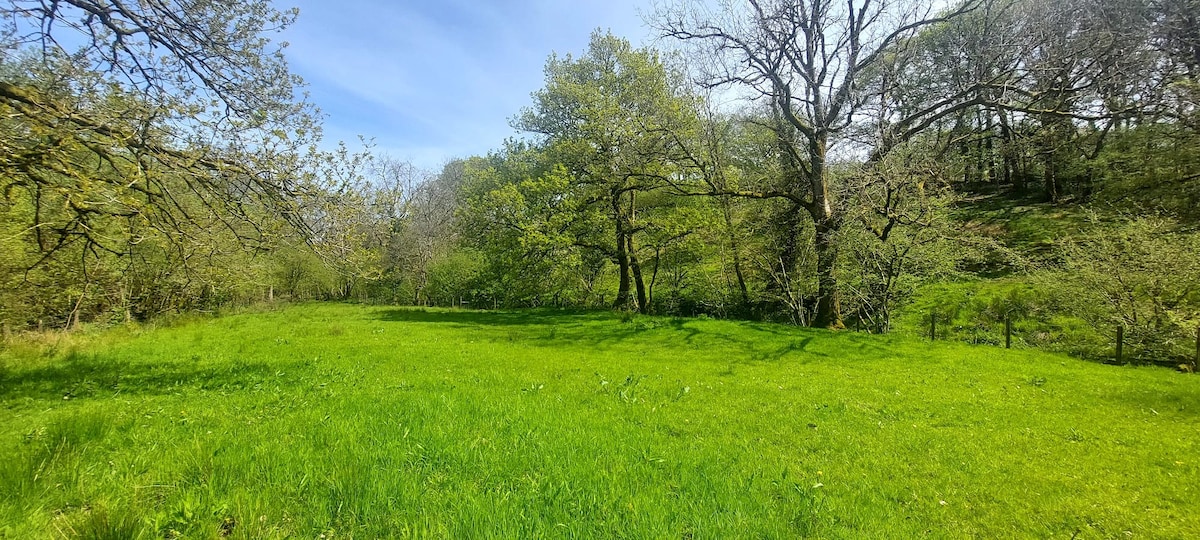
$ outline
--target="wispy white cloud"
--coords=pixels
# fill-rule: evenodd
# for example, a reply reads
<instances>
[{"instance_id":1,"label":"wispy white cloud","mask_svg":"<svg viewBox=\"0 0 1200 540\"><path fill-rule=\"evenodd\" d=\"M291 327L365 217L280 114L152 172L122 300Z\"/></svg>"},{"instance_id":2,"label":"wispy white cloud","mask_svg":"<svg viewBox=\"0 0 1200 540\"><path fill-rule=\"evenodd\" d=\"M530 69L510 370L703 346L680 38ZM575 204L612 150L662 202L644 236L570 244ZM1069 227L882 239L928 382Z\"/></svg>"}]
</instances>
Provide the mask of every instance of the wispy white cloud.
<instances>
[{"instance_id":1,"label":"wispy white cloud","mask_svg":"<svg viewBox=\"0 0 1200 540\"><path fill-rule=\"evenodd\" d=\"M542 67L549 53L579 53L585 48L591 31L599 26L640 44L650 33L642 26L636 1L628 0L563 2L549 0L480 2L467 0L375 2L363 0L324 1L303 0L279 4L298 4L301 10L299 22L282 37L292 43L287 53L294 70L309 81L313 101L327 113L327 135L333 140L359 134L374 138L379 148L423 167L435 168L451 157L485 153L513 134L507 120L530 102L529 94L543 85Z\"/></svg>"}]
</instances>

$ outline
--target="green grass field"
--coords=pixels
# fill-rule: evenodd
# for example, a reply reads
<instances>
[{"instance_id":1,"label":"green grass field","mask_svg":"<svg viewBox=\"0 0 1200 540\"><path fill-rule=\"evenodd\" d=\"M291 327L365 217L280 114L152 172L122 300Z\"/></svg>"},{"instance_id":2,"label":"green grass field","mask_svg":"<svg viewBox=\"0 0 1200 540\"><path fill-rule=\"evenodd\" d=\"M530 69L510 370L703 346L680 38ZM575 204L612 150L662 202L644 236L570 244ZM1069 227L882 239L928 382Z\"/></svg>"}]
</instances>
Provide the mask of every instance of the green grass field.
<instances>
[{"instance_id":1,"label":"green grass field","mask_svg":"<svg viewBox=\"0 0 1200 540\"><path fill-rule=\"evenodd\" d=\"M159 329L116 329L71 339L57 347L13 346L0 354L0 538L363 538L398 537L495 538L1195 538L1200 532L1200 377L1160 369L1106 366L1043 353L739 322L543 312L466 312L315 304L201 320Z\"/></svg>"}]
</instances>

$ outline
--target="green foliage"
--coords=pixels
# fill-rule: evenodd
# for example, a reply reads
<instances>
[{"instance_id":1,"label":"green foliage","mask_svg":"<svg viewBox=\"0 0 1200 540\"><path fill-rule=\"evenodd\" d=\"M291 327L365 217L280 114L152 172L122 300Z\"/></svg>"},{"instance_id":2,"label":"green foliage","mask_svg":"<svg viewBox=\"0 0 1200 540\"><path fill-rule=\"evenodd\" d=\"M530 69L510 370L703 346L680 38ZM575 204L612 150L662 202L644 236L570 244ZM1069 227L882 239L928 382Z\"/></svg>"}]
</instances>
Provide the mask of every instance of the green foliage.
<instances>
[{"instance_id":1,"label":"green foliage","mask_svg":"<svg viewBox=\"0 0 1200 540\"><path fill-rule=\"evenodd\" d=\"M319 151L319 125L310 105L292 99L297 81L267 37L295 17L260 1L205 0L177 13L162 3L16 1L1 11L13 27L0 35L0 315L2 332L133 321L195 311L216 311L269 299L332 299L425 305L597 307L652 313L740 317L839 326L843 309L850 323L873 332L920 332L932 316L942 337L996 344L1005 319L1016 325L1018 343L1099 358L1111 355L1111 327L1121 324L1139 360L1186 359L1197 316L1195 220L1200 203L1200 133L1193 0L1163 3L1100 1L971 3L922 22L886 3L858 3L860 25L842 25L841 7L807 13L789 0L762 2L760 14L729 4L660 6L658 23L672 35L699 45L695 65L721 65L729 71L685 73L677 58L597 30L581 55L549 56L543 86L512 123L530 136L485 156L452 161L436 174L364 150ZM770 102L733 113L688 84L692 75L709 75L711 84L740 83ZM53 46L83 40L78 51Z\"/></svg>"},{"instance_id":2,"label":"green foliage","mask_svg":"<svg viewBox=\"0 0 1200 540\"><path fill-rule=\"evenodd\" d=\"M479 250L485 263L481 293L506 305L539 305L557 291L576 291L594 272L583 264L589 258L578 251L567 229L573 226L585 227L594 214L578 215L578 201L568 195L569 179L563 167L550 164L545 155L537 149L514 143L503 153L468 163L465 201L461 214L464 243ZM590 267L604 263L593 259Z\"/></svg>"},{"instance_id":3,"label":"green foliage","mask_svg":"<svg viewBox=\"0 0 1200 540\"><path fill-rule=\"evenodd\" d=\"M261 255L297 237L300 154L318 133L310 105L293 100L294 78L265 35L289 24L294 14L275 11L265 2L213 1L190 4L185 11L147 2L118 7L109 2L45 3L20 1L0 9L11 26L0 38L0 152L6 156L0 173L0 233L5 251L0 260L0 326L17 328L76 325L81 321L128 320L187 310L212 309L268 296L267 265Z\"/></svg>"},{"instance_id":4,"label":"green foliage","mask_svg":"<svg viewBox=\"0 0 1200 540\"><path fill-rule=\"evenodd\" d=\"M541 151L552 166L546 177L507 184L518 191L501 194L501 203L520 202L524 189L537 198L535 182L547 183L557 194L551 199L556 215L566 217L561 224L550 222L541 227L516 228L535 248L545 241L539 234L553 236L546 240L568 244L574 251L585 250L609 259L617 266L618 286L616 307L650 312L651 304L646 276L650 254L645 249L642 231L671 228L663 225L676 201L662 193L688 158L680 140L690 138L697 122L692 99L671 81L673 75L652 49L633 49L628 41L598 31L593 34L587 53L578 58L552 56L546 65L546 88L534 94L535 104L518 118L516 127L543 136ZM651 261L657 267L664 240L660 237Z\"/></svg>"},{"instance_id":5,"label":"green foliage","mask_svg":"<svg viewBox=\"0 0 1200 540\"><path fill-rule=\"evenodd\" d=\"M1194 434L1200 378L1154 368L1107 366L1036 352L760 324L600 313L568 314L555 311L485 312L307 304L275 312L199 318L169 327L64 336L56 352L27 346L0 351L0 533L6 537L241 538L440 536L455 537L717 537L1126 536L1186 537L1200 525L1191 509L1200 477Z\"/></svg>"},{"instance_id":6,"label":"green foliage","mask_svg":"<svg viewBox=\"0 0 1200 540\"><path fill-rule=\"evenodd\" d=\"M1105 350L1104 337L1082 319L1063 311L1048 287L1024 277L989 280L962 280L950 282L926 282L915 292L911 305L902 311L895 327L904 334L929 338L931 318L937 319L937 339L1000 346L1005 342L1004 331L1006 318L1012 325L1012 345L1064 352L1093 359L1100 358Z\"/></svg>"},{"instance_id":7,"label":"green foliage","mask_svg":"<svg viewBox=\"0 0 1200 540\"><path fill-rule=\"evenodd\" d=\"M325 298L333 296L333 292L338 288L339 280L335 272L325 264L319 256L310 250L302 248L288 249L278 249L271 257L274 266L269 280L278 286L277 294L284 298L305 299Z\"/></svg>"},{"instance_id":8,"label":"green foliage","mask_svg":"<svg viewBox=\"0 0 1200 540\"><path fill-rule=\"evenodd\" d=\"M1052 282L1066 311L1080 317L1099 328L1125 327L1127 342L1141 360L1189 360L1195 353L1194 334L1200 323L1200 234L1180 231L1178 224L1164 218L1137 218L1108 227L1096 227L1092 233L1065 241L1061 247L1063 263L1062 271L1042 278Z\"/></svg>"},{"instance_id":9,"label":"green foliage","mask_svg":"<svg viewBox=\"0 0 1200 540\"><path fill-rule=\"evenodd\" d=\"M933 159L929 146L914 142L897 147L867 170L850 170L845 181L849 201L847 215L849 222L842 228L839 241L845 253L839 281L846 292L846 308L856 319L855 324L868 330L882 333L890 331L894 312L908 303L921 282L943 278L952 273L965 253L963 246L969 241L948 218L947 208L952 204L954 196L948 187L946 163Z\"/></svg>"},{"instance_id":10,"label":"green foliage","mask_svg":"<svg viewBox=\"0 0 1200 540\"><path fill-rule=\"evenodd\" d=\"M1149 213L1165 211L1193 220L1200 217L1200 153L1196 150L1200 144L1200 125L1189 129L1186 125L1148 124L1113 133L1092 166L1101 178L1096 199L1103 204Z\"/></svg>"},{"instance_id":11,"label":"green foliage","mask_svg":"<svg viewBox=\"0 0 1200 540\"><path fill-rule=\"evenodd\" d=\"M427 296L434 305L449 306L458 306L461 302L478 303L476 285L482 269L482 257L474 251L459 250L432 262L429 269Z\"/></svg>"}]
</instances>

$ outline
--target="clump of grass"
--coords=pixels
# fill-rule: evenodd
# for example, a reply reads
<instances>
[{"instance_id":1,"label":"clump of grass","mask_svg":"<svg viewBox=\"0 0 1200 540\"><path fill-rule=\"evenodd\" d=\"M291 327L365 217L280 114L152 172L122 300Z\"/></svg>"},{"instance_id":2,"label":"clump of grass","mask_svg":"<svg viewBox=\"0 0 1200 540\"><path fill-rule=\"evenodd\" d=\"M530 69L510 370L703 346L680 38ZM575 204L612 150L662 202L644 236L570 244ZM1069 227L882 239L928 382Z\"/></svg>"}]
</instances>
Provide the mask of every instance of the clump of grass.
<instances>
[{"instance_id":1,"label":"clump of grass","mask_svg":"<svg viewBox=\"0 0 1200 540\"><path fill-rule=\"evenodd\" d=\"M65 537L81 540L138 540L146 538L152 538L141 521L136 516L126 513L110 511L102 506L95 508L83 508L72 516L64 520L59 530Z\"/></svg>"}]
</instances>

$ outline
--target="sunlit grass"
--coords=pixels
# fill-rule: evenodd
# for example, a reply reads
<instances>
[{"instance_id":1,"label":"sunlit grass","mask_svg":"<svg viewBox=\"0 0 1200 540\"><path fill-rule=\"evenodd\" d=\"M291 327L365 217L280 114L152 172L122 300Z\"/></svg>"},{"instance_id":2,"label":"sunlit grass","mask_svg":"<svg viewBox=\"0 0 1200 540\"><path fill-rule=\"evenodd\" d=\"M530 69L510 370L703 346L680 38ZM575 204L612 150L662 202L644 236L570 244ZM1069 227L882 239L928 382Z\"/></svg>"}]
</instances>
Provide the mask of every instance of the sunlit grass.
<instances>
[{"instance_id":1,"label":"sunlit grass","mask_svg":"<svg viewBox=\"0 0 1200 540\"><path fill-rule=\"evenodd\" d=\"M936 537L1188 538L1200 529L1200 378L1159 369L1106 366L1033 352L735 322L544 312L484 313L312 304L274 312L231 316L154 330L110 332L69 343L46 356L29 346L0 353L0 537L170 538L595 537L653 538Z\"/></svg>"}]
</instances>

